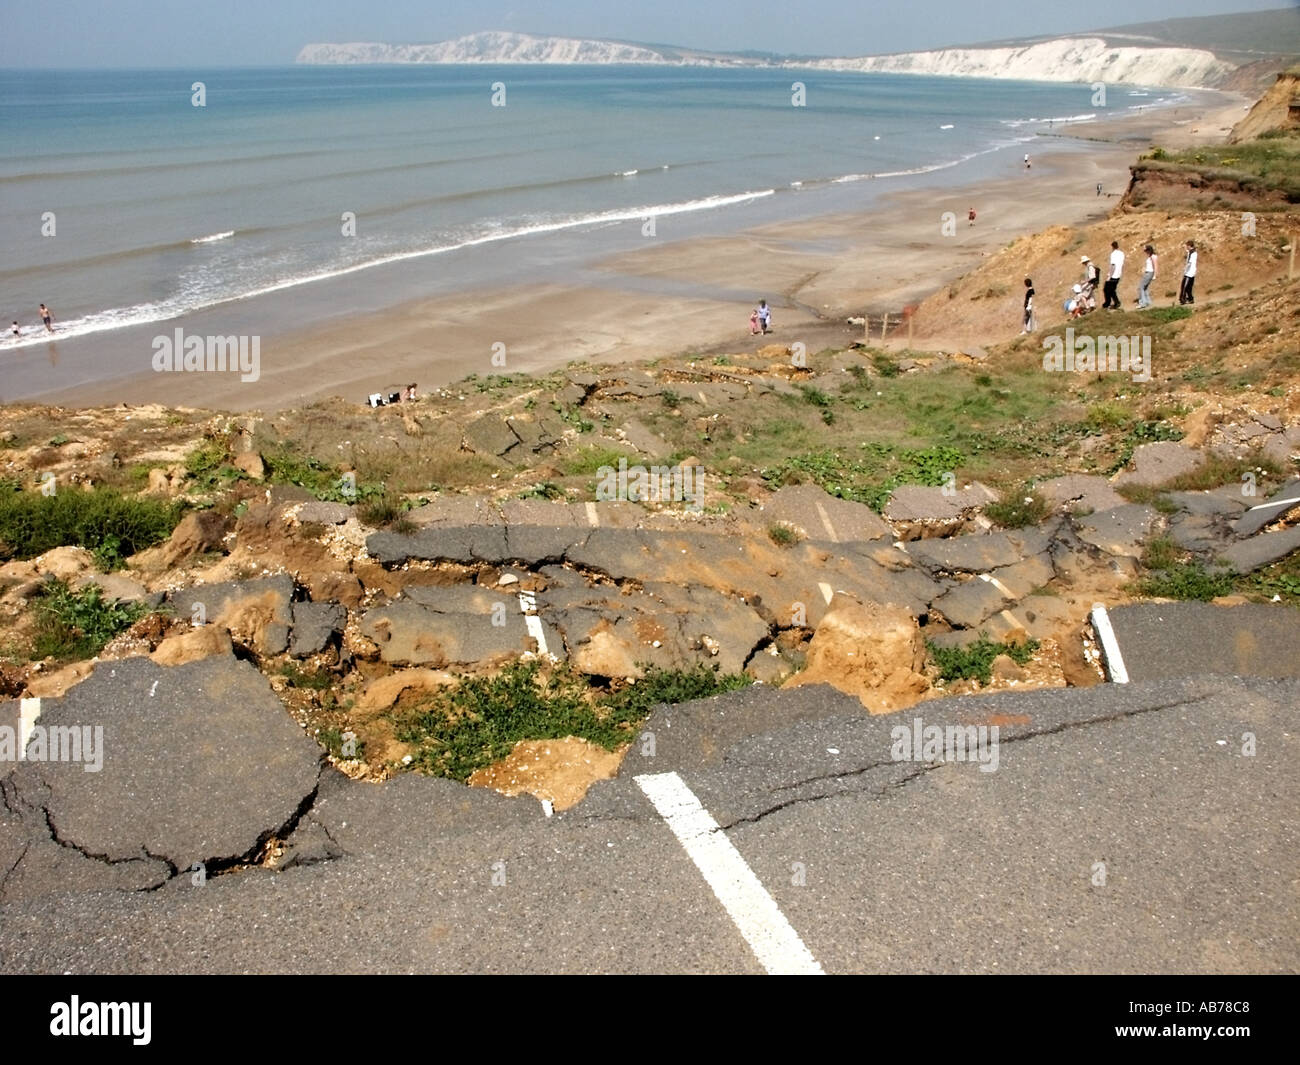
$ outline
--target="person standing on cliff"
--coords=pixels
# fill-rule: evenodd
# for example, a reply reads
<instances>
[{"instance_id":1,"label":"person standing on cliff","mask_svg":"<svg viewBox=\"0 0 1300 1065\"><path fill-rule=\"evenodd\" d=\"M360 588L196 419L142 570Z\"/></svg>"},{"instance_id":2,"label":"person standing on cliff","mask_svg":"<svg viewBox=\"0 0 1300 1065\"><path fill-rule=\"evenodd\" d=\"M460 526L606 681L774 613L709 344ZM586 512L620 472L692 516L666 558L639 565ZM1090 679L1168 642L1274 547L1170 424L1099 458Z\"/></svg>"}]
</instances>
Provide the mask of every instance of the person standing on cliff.
<instances>
[{"instance_id":1,"label":"person standing on cliff","mask_svg":"<svg viewBox=\"0 0 1300 1065\"><path fill-rule=\"evenodd\" d=\"M1142 309L1152 306L1152 302L1149 293L1149 287L1156 277L1158 268L1158 257L1152 245L1148 243L1144 249L1146 257L1137 295L1137 308Z\"/></svg>"},{"instance_id":2,"label":"person standing on cliff","mask_svg":"<svg viewBox=\"0 0 1300 1065\"><path fill-rule=\"evenodd\" d=\"M1197 272L1197 253L1194 241L1190 240L1185 243L1187 249L1184 273L1180 287L1179 301L1180 305L1194 304L1193 288Z\"/></svg>"},{"instance_id":3,"label":"person standing on cliff","mask_svg":"<svg viewBox=\"0 0 1300 1065\"><path fill-rule=\"evenodd\" d=\"M1120 249L1117 241L1112 241L1109 262L1109 272L1103 288L1104 294L1103 309L1122 309L1122 305L1117 292L1119 283L1121 279L1125 256Z\"/></svg>"},{"instance_id":4,"label":"person standing on cliff","mask_svg":"<svg viewBox=\"0 0 1300 1065\"><path fill-rule=\"evenodd\" d=\"M1023 323L1021 336L1034 330L1034 315L1033 300L1035 293L1032 280L1026 277L1024 281L1025 289L1023 312Z\"/></svg>"}]
</instances>

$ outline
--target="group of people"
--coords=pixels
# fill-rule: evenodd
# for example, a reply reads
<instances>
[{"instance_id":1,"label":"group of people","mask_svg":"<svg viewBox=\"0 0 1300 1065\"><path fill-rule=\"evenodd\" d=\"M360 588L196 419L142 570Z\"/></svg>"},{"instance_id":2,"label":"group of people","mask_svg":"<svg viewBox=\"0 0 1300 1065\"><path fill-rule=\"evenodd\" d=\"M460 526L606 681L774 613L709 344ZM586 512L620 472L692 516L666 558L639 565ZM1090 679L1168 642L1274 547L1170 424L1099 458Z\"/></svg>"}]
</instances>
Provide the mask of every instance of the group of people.
<instances>
[{"instance_id":1,"label":"group of people","mask_svg":"<svg viewBox=\"0 0 1300 1065\"><path fill-rule=\"evenodd\" d=\"M758 306L751 311L750 319L751 335L756 335L761 333L765 335L771 330L771 310L765 299L759 301Z\"/></svg>"},{"instance_id":2,"label":"group of people","mask_svg":"<svg viewBox=\"0 0 1300 1065\"><path fill-rule=\"evenodd\" d=\"M45 304L41 303L39 306L39 314L45 327L48 332L53 332L52 323L52 314ZM21 335L21 329L17 320L13 320L11 327L11 334L16 337Z\"/></svg>"},{"instance_id":3,"label":"group of people","mask_svg":"<svg viewBox=\"0 0 1300 1065\"><path fill-rule=\"evenodd\" d=\"M1079 317L1096 307L1095 296L1096 287L1101 280L1100 269L1084 254L1080 260L1084 275L1082 281L1073 286L1073 297L1067 300L1065 308L1071 317ZM1126 258L1117 241L1112 241L1107 274L1103 286L1103 309L1115 310L1123 308L1118 293ZM1137 309L1145 309L1153 306L1149 290L1159 271L1159 257L1153 245L1149 243L1143 247L1144 259L1137 292ZM1194 304L1194 287L1198 266L1198 255L1195 242L1189 239L1185 245L1185 259L1179 294L1179 305Z\"/></svg>"}]
</instances>

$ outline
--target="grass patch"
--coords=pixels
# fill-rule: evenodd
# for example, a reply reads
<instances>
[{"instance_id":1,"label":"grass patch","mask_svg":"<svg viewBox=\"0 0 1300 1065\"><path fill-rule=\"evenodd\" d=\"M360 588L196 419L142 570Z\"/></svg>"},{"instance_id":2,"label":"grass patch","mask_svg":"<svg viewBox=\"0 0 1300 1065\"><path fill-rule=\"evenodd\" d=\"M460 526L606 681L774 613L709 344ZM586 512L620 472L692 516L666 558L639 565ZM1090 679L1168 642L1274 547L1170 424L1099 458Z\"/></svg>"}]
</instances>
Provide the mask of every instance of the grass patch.
<instances>
[{"instance_id":1,"label":"grass patch","mask_svg":"<svg viewBox=\"0 0 1300 1065\"><path fill-rule=\"evenodd\" d=\"M331 685L333 678L326 671L306 670L291 661L283 665L280 670L281 675L287 678L289 685L295 688L319 691L327 690Z\"/></svg>"},{"instance_id":2,"label":"grass patch","mask_svg":"<svg viewBox=\"0 0 1300 1065\"><path fill-rule=\"evenodd\" d=\"M945 648L927 640L927 648L931 663L935 666L943 680L978 679L982 685L990 684L992 677L992 662L1000 655L1006 654L1019 665L1024 665L1030 661L1039 644L1035 639L1020 645L1013 645L990 640L983 632L978 640L965 647Z\"/></svg>"},{"instance_id":3,"label":"grass patch","mask_svg":"<svg viewBox=\"0 0 1300 1065\"><path fill-rule=\"evenodd\" d=\"M428 773L464 781L475 771L507 756L519 740L579 737L611 750L632 740L637 726L657 704L688 701L746 686L751 680L745 675L722 675L701 665L690 671L648 670L643 679L614 693L599 693L586 678L564 665L545 672L538 661L512 663L494 677L466 677L456 688L439 691L394 721L396 738L417 748L411 766Z\"/></svg>"},{"instance_id":4,"label":"grass patch","mask_svg":"<svg viewBox=\"0 0 1300 1065\"><path fill-rule=\"evenodd\" d=\"M955 448L944 446L921 449L896 449L881 443L860 444L861 458L849 458L834 450L818 451L792 457L774 466L760 471L765 480L776 486L795 483L816 483L830 495L867 504L879 513L895 488L906 483L939 486L945 483L945 475L953 472L964 460L963 453Z\"/></svg>"},{"instance_id":5,"label":"grass patch","mask_svg":"<svg viewBox=\"0 0 1300 1065\"><path fill-rule=\"evenodd\" d=\"M90 492L67 491L48 496L33 492L0 492L0 561L32 558L59 546L82 546L92 551L101 570L119 569L126 557L163 541L171 534L180 517L180 508L174 503L154 499L123 496L114 489L96 489Z\"/></svg>"},{"instance_id":6,"label":"grass patch","mask_svg":"<svg viewBox=\"0 0 1300 1065\"><path fill-rule=\"evenodd\" d=\"M628 458L627 453L611 447L587 446L580 449L567 459L564 466L565 472L571 475L594 475L604 467L618 468L619 460Z\"/></svg>"},{"instance_id":7,"label":"grass patch","mask_svg":"<svg viewBox=\"0 0 1300 1065\"><path fill-rule=\"evenodd\" d=\"M63 580L51 579L46 581L32 603L35 619L32 643L32 658L37 659L53 658L60 661L78 661L91 658L98 654L108 642L149 612L143 603L122 603L104 599L102 591L97 585L90 585L80 591L73 591Z\"/></svg>"},{"instance_id":8,"label":"grass patch","mask_svg":"<svg viewBox=\"0 0 1300 1065\"><path fill-rule=\"evenodd\" d=\"M1147 572L1135 583L1135 590L1144 597L1183 600L1209 601L1232 592L1234 583L1233 575L1225 570L1209 570L1200 560L1187 560L1186 555L1170 537L1162 536L1151 539L1145 546L1141 562Z\"/></svg>"},{"instance_id":9,"label":"grass patch","mask_svg":"<svg viewBox=\"0 0 1300 1065\"><path fill-rule=\"evenodd\" d=\"M800 536L792 527L783 523L773 523L768 526L766 531L769 538L776 546L787 547L792 546L800 541Z\"/></svg>"},{"instance_id":10,"label":"grass patch","mask_svg":"<svg viewBox=\"0 0 1300 1065\"><path fill-rule=\"evenodd\" d=\"M1028 483L1004 492L1000 501L988 504L984 509L985 514L1000 526L1008 529L1025 527L1039 524L1047 518L1051 509L1046 500Z\"/></svg>"}]
</instances>

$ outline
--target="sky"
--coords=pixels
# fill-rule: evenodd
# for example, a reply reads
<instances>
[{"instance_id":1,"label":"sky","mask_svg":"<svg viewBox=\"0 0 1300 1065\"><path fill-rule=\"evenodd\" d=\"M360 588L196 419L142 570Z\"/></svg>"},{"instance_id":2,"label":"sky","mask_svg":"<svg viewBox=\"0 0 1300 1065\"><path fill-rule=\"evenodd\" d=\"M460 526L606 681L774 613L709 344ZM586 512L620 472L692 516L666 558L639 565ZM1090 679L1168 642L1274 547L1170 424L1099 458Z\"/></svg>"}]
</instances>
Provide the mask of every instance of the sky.
<instances>
[{"instance_id":1,"label":"sky","mask_svg":"<svg viewBox=\"0 0 1300 1065\"><path fill-rule=\"evenodd\" d=\"M289 64L304 43L366 41L405 43L438 41L482 30L606 38L727 51L753 50L806 55L860 55L915 50L1013 37L1069 33L1142 21L1283 7L1287 0L1092 0L1086 4L1047 0L654 0L502 0L185 0L0 0L0 68L154 67L175 68Z\"/></svg>"}]
</instances>

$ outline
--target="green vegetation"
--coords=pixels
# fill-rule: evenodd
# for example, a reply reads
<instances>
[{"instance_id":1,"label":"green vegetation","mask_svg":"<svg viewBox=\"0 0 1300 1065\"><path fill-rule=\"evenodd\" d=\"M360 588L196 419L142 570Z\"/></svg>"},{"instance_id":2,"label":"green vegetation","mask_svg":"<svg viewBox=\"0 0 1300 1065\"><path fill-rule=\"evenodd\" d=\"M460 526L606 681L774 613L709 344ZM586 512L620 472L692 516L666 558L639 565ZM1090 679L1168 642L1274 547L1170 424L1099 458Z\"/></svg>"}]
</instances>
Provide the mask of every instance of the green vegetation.
<instances>
[{"instance_id":1,"label":"green vegetation","mask_svg":"<svg viewBox=\"0 0 1300 1065\"><path fill-rule=\"evenodd\" d=\"M59 546L82 546L92 551L101 570L119 569L126 557L163 541L170 535L181 515L178 505L154 499L123 496L114 489L96 489L89 492L70 489L49 496L36 492L0 491L0 561L31 558Z\"/></svg>"},{"instance_id":2,"label":"green vegetation","mask_svg":"<svg viewBox=\"0 0 1300 1065\"><path fill-rule=\"evenodd\" d=\"M1050 513L1050 507L1043 497L1029 483L1005 491L1000 500L987 505L984 509L987 516L1003 528L1022 528L1041 523Z\"/></svg>"},{"instance_id":3,"label":"green vegetation","mask_svg":"<svg viewBox=\"0 0 1300 1065\"><path fill-rule=\"evenodd\" d=\"M32 658L37 659L53 658L60 661L77 661L91 658L98 654L108 642L149 612L143 603L126 604L104 599L102 590L94 584L75 592L62 580L48 579L32 602L35 619L32 643Z\"/></svg>"},{"instance_id":4,"label":"green vegetation","mask_svg":"<svg viewBox=\"0 0 1300 1065\"><path fill-rule=\"evenodd\" d=\"M594 475L603 467L617 468L620 459L628 459L627 453L611 447L588 446L579 449L566 460L564 468L566 473L573 475Z\"/></svg>"},{"instance_id":5,"label":"green vegetation","mask_svg":"<svg viewBox=\"0 0 1300 1065\"><path fill-rule=\"evenodd\" d=\"M797 532L789 525L782 523L773 523L768 526L767 533L772 542L779 546L784 547L792 546L799 542L800 538Z\"/></svg>"},{"instance_id":6,"label":"green vegetation","mask_svg":"<svg viewBox=\"0 0 1300 1065\"><path fill-rule=\"evenodd\" d=\"M1187 560L1187 556L1170 537L1162 536L1151 539L1145 546L1142 563L1145 574L1136 582L1135 589L1140 595L1156 598L1207 601L1232 592L1234 583L1232 574L1225 570L1208 570L1200 560Z\"/></svg>"},{"instance_id":7,"label":"green vegetation","mask_svg":"<svg viewBox=\"0 0 1300 1065\"><path fill-rule=\"evenodd\" d=\"M1272 190L1282 190L1290 203L1300 202L1300 136L1277 134L1238 144L1202 145L1174 152L1157 148L1139 165L1159 170L1194 170L1206 179L1236 181L1246 189L1262 195Z\"/></svg>"},{"instance_id":8,"label":"green vegetation","mask_svg":"<svg viewBox=\"0 0 1300 1065\"><path fill-rule=\"evenodd\" d=\"M290 686L295 688L319 691L323 691L331 687L332 678L327 671L309 671L292 662L287 662L281 667L280 672L287 679Z\"/></svg>"},{"instance_id":9,"label":"green vegetation","mask_svg":"<svg viewBox=\"0 0 1300 1065\"><path fill-rule=\"evenodd\" d=\"M812 481L834 496L867 504L879 512L895 487L908 483L935 486L943 485L947 478L963 461L963 453L955 448L944 446L921 449L894 449L883 443L865 443L859 446L863 456L852 460L833 450L806 453L791 458L760 472L764 479L775 486Z\"/></svg>"},{"instance_id":10,"label":"green vegetation","mask_svg":"<svg viewBox=\"0 0 1300 1065\"><path fill-rule=\"evenodd\" d=\"M394 720L396 738L418 748L411 767L430 773L464 781L476 770L504 758L520 740L579 737L611 750L631 741L637 726L656 705L697 699L749 685L750 679L743 675L722 675L701 665L690 671L669 671L651 667L642 679L615 692L600 692L566 665L544 672L539 661L515 662L493 677L465 677L457 687L441 690Z\"/></svg>"},{"instance_id":11,"label":"green vegetation","mask_svg":"<svg viewBox=\"0 0 1300 1065\"><path fill-rule=\"evenodd\" d=\"M927 640L927 648L931 662L938 670L941 678L946 681L966 679L978 679L982 685L987 685L992 680L992 662L1000 655L1006 655L1021 666L1030 661L1039 644L1035 639L1020 645L1014 645L991 641L986 634L981 632L977 641L965 647L945 648Z\"/></svg>"}]
</instances>

